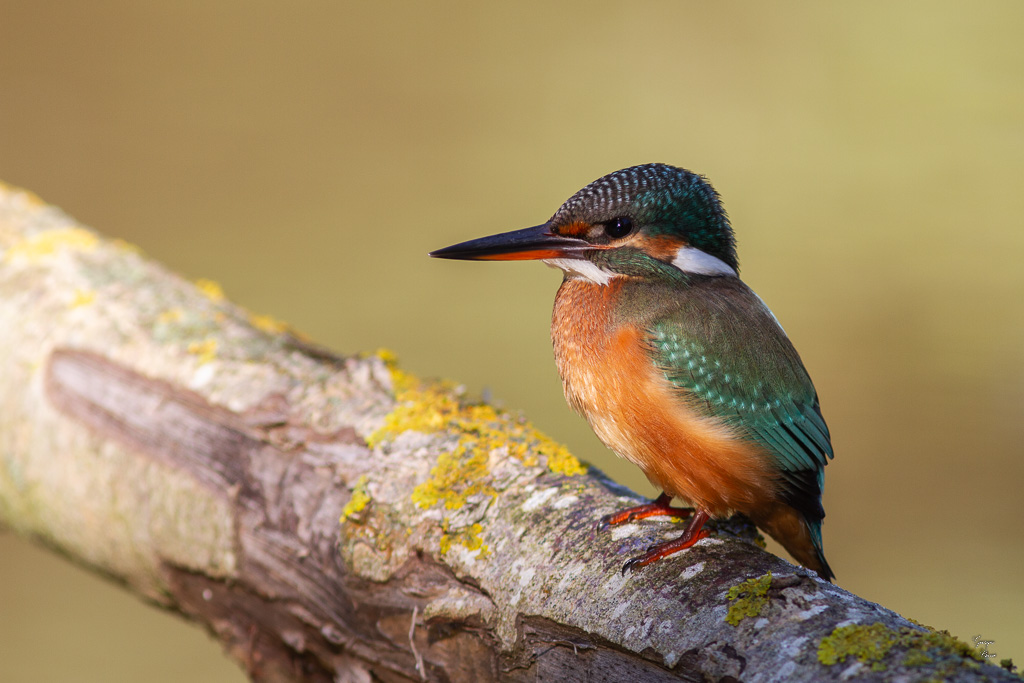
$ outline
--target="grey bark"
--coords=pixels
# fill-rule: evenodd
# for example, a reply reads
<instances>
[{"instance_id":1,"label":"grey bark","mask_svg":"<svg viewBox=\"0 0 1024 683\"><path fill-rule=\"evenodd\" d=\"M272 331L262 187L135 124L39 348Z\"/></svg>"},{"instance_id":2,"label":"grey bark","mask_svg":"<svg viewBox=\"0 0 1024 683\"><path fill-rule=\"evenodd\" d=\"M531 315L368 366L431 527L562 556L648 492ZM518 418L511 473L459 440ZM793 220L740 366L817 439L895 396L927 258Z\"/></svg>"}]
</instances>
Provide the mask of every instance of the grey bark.
<instances>
[{"instance_id":1,"label":"grey bark","mask_svg":"<svg viewBox=\"0 0 1024 683\"><path fill-rule=\"evenodd\" d=\"M620 574L623 562L650 544L679 532L679 523L654 520L600 532L596 519L639 499L593 470L574 474L573 461L520 420L473 403L452 388L417 384L380 355L338 357L225 300L210 286L196 288L122 243L102 239L28 193L0 185L0 522L124 584L126 588L200 623L257 680L503 681L904 680L1018 680L1006 671L962 655L940 641L920 645L927 630L759 549L753 528L742 518L718 523L711 539L639 573ZM818 647L838 626L883 624L896 639L881 658L821 664ZM763 600L728 595L731 588L767 573ZM727 617L746 605L751 615Z\"/></svg>"}]
</instances>

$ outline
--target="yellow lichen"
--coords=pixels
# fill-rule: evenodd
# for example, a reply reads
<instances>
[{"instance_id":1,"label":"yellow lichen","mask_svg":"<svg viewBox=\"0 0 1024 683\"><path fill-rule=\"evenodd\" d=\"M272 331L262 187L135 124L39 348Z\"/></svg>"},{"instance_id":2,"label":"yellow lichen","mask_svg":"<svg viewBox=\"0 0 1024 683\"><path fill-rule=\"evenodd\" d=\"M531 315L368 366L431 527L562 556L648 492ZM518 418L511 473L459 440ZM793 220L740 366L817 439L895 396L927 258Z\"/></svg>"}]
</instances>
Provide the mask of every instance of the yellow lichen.
<instances>
[{"instance_id":1,"label":"yellow lichen","mask_svg":"<svg viewBox=\"0 0 1024 683\"><path fill-rule=\"evenodd\" d=\"M440 550L442 555L446 555L451 549L453 543L457 543L471 552L478 551L478 557L484 558L490 555L489 547L484 543L481 537L482 527L479 523L475 523L466 527L460 529L454 532L449 531L446 524L440 542Z\"/></svg>"},{"instance_id":2,"label":"yellow lichen","mask_svg":"<svg viewBox=\"0 0 1024 683\"><path fill-rule=\"evenodd\" d=\"M192 342L187 347L188 352L194 355L198 356L200 363L203 364L211 361L215 358L218 345L217 340L212 338L208 338L202 341Z\"/></svg>"},{"instance_id":3,"label":"yellow lichen","mask_svg":"<svg viewBox=\"0 0 1024 683\"><path fill-rule=\"evenodd\" d=\"M764 608L768 603L768 591L773 577L769 571L766 575L744 581L737 585L730 588L727 594L727 598L730 602L728 613L726 617L726 622L737 627L741 621L749 617L759 616Z\"/></svg>"},{"instance_id":4,"label":"yellow lichen","mask_svg":"<svg viewBox=\"0 0 1024 683\"><path fill-rule=\"evenodd\" d=\"M412 494L412 501L421 508L428 508L442 501L446 509L453 510L462 508L471 496L480 495L494 497L497 493L487 478L489 471L486 453L468 451L461 443L454 452L441 454L438 458L437 464L431 471L430 478L416 486Z\"/></svg>"},{"instance_id":5,"label":"yellow lichen","mask_svg":"<svg viewBox=\"0 0 1024 683\"><path fill-rule=\"evenodd\" d=\"M70 306L74 308L85 306L94 302L96 297L96 291L77 289L74 293Z\"/></svg>"},{"instance_id":6,"label":"yellow lichen","mask_svg":"<svg viewBox=\"0 0 1024 683\"><path fill-rule=\"evenodd\" d=\"M275 334L283 332L288 329L288 324L277 320L271 316L267 315L263 315L249 314L249 321L252 326L262 331Z\"/></svg>"},{"instance_id":7,"label":"yellow lichen","mask_svg":"<svg viewBox=\"0 0 1024 683\"><path fill-rule=\"evenodd\" d=\"M36 194L26 189L0 182L0 190L10 193L18 195L18 198L31 208L42 208L47 204Z\"/></svg>"},{"instance_id":8,"label":"yellow lichen","mask_svg":"<svg viewBox=\"0 0 1024 683\"><path fill-rule=\"evenodd\" d=\"M396 353L389 349L384 348L380 348L373 354L378 358L385 363L388 368L392 370L396 369L398 361L398 357Z\"/></svg>"},{"instance_id":9,"label":"yellow lichen","mask_svg":"<svg viewBox=\"0 0 1024 683\"><path fill-rule=\"evenodd\" d=\"M217 303L224 301L226 297L223 289L220 284L210 279L201 278L195 281L195 285L200 291L204 295L211 301Z\"/></svg>"},{"instance_id":10,"label":"yellow lichen","mask_svg":"<svg viewBox=\"0 0 1024 683\"><path fill-rule=\"evenodd\" d=\"M545 440L538 449L541 454L547 456L547 466L554 472L563 474L568 476L585 474L587 470L585 466L574 456L568 450L565 446L549 440L541 435Z\"/></svg>"},{"instance_id":11,"label":"yellow lichen","mask_svg":"<svg viewBox=\"0 0 1024 683\"><path fill-rule=\"evenodd\" d=\"M348 519L365 509L371 500L371 498L366 488L367 480L367 476L363 475L357 480L351 497L344 507L339 521L343 523Z\"/></svg>"},{"instance_id":12,"label":"yellow lichen","mask_svg":"<svg viewBox=\"0 0 1024 683\"><path fill-rule=\"evenodd\" d=\"M142 254L143 250L139 246L120 238L115 238L110 241L114 246L124 251L136 254Z\"/></svg>"},{"instance_id":13,"label":"yellow lichen","mask_svg":"<svg viewBox=\"0 0 1024 683\"><path fill-rule=\"evenodd\" d=\"M92 250L99 244L98 236L83 228L73 227L46 231L32 236L13 245L6 254L6 260L13 260L19 258L32 262L54 254L61 249L70 249L84 251Z\"/></svg>"},{"instance_id":14,"label":"yellow lichen","mask_svg":"<svg viewBox=\"0 0 1024 683\"><path fill-rule=\"evenodd\" d=\"M453 385L445 382L425 383L398 368L395 353L381 349L374 354L389 370L397 405L385 418L381 427L368 437L367 442L372 448L409 431L427 434L441 432L458 434L458 441L452 450L439 456L427 479L415 487L411 496L412 502L423 509L441 505L444 510L461 510L473 497L492 498L498 494L490 473L491 456L514 458L526 466L536 466L542 456L552 471L568 475L584 474L587 469L562 446L546 437L521 418L511 416L487 404L466 402ZM480 537L483 528L477 523L449 532L449 520L445 517L442 521L441 553L446 553L455 542L484 558L491 553Z\"/></svg>"},{"instance_id":15,"label":"yellow lichen","mask_svg":"<svg viewBox=\"0 0 1024 683\"><path fill-rule=\"evenodd\" d=\"M184 313L182 309L178 307L166 310L160 313L157 319L157 324L168 324L178 322L183 318Z\"/></svg>"},{"instance_id":16,"label":"yellow lichen","mask_svg":"<svg viewBox=\"0 0 1024 683\"><path fill-rule=\"evenodd\" d=\"M398 358L394 352L385 348L381 348L371 354L367 355L376 357L383 362L388 369L391 376L393 393L398 397L406 392L414 390L419 388L420 382L415 376L403 371L397 366Z\"/></svg>"},{"instance_id":17,"label":"yellow lichen","mask_svg":"<svg viewBox=\"0 0 1024 683\"><path fill-rule=\"evenodd\" d=\"M544 456L549 470L566 475L577 475L586 473L586 467L563 446L544 435L523 419L514 417L487 404L469 404L460 399L451 384L442 382L426 385L412 375L397 368L394 353L383 349L376 354L389 368L398 405L385 419L384 425L367 439L371 446L406 431L429 433L444 431L460 433L459 448L455 451L466 455L466 466L477 467L478 474L486 474L487 455L496 448L506 448L510 456L529 466L537 465L539 456ZM447 475L448 468L436 471L438 475Z\"/></svg>"},{"instance_id":18,"label":"yellow lichen","mask_svg":"<svg viewBox=\"0 0 1024 683\"><path fill-rule=\"evenodd\" d=\"M429 507L443 500L447 509L456 509L464 505L468 497L475 494L496 495L493 487L483 481L489 473L489 456L494 449L505 448L510 456L528 466L537 465L539 455L546 456L548 467L553 471L568 475L585 473L585 467L562 446L552 441L521 419L516 419L485 404L464 404L448 385L441 383L424 387L412 376L393 368L392 377L399 405L385 419L384 425L368 438L371 446L406 431L429 433L444 431L460 434L458 445L452 452L441 456L429 479L416 488L412 499L422 507Z\"/></svg>"}]
</instances>

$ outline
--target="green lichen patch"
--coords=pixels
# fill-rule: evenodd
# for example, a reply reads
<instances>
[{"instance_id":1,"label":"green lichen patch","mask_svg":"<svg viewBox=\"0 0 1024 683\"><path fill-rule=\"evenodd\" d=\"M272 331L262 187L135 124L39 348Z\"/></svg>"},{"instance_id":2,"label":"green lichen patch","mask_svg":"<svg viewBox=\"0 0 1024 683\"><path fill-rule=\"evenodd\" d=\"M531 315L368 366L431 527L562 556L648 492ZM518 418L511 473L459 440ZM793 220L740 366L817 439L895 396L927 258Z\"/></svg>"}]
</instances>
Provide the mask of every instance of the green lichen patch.
<instances>
[{"instance_id":1,"label":"green lichen patch","mask_svg":"<svg viewBox=\"0 0 1024 683\"><path fill-rule=\"evenodd\" d=\"M872 663L872 670L885 670L880 661L898 641L897 633L880 623L876 623L869 626L851 625L837 628L819 644L818 658L821 663L830 666L844 661L849 657L853 657L864 663Z\"/></svg>"},{"instance_id":2,"label":"green lichen patch","mask_svg":"<svg viewBox=\"0 0 1024 683\"><path fill-rule=\"evenodd\" d=\"M749 617L759 616L769 600L767 593L772 581L772 575L770 571L766 575L744 581L729 589L727 595L730 605L726 618L726 622L737 627L741 621Z\"/></svg>"},{"instance_id":3,"label":"green lichen patch","mask_svg":"<svg viewBox=\"0 0 1024 683\"><path fill-rule=\"evenodd\" d=\"M363 474L357 481L351 497L344 507L342 513L340 520L343 523L352 517L364 510L371 500L371 498L366 488L367 482L367 477Z\"/></svg>"},{"instance_id":4,"label":"green lichen patch","mask_svg":"<svg viewBox=\"0 0 1024 683\"><path fill-rule=\"evenodd\" d=\"M907 647L923 650L930 650L942 654L949 654L971 659L982 662L986 661L977 648L951 635L948 631L931 629L924 633L904 627L900 632L900 642Z\"/></svg>"},{"instance_id":5,"label":"green lichen patch","mask_svg":"<svg viewBox=\"0 0 1024 683\"><path fill-rule=\"evenodd\" d=\"M882 661L894 646L907 651L899 664L903 666L914 667L929 665L943 658L956 658L944 666L943 670L952 670L961 665L976 667L978 661L985 661L975 648L944 631L929 630L924 632L908 627L895 630L878 623L869 626L851 625L837 628L819 644L818 659L822 664L830 666L852 657L864 663L870 663L873 671L884 671L886 667Z\"/></svg>"},{"instance_id":6,"label":"green lichen patch","mask_svg":"<svg viewBox=\"0 0 1024 683\"><path fill-rule=\"evenodd\" d=\"M901 663L902 666L913 667L925 666L933 663L934 659L925 652L915 650L907 653Z\"/></svg>"}]
</instances>

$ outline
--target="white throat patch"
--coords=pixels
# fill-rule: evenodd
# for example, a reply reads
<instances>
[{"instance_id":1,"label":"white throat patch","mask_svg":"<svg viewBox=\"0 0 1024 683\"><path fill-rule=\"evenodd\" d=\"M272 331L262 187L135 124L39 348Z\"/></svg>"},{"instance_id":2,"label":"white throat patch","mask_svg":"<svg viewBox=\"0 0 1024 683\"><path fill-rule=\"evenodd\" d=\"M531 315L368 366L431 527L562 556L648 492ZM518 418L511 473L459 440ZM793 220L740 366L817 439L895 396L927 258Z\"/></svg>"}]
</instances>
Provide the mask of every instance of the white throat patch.
<instances>
[{"instance_id":1,"label":"white throat patch","mask_svg":"<svg viewBox=\"0 0 1024 683\"><path fill-rule=\"evenodd\" d=\"M584 279L599 285L606 285L616 274L602 269L587 259L563 258L545 259L543 262L547 265L560 269L564 272Z\"/></svg>"},{"instance_id":2,"label":"white throat patch","mask_svg":"<svg viewBox=\"0 0 1024 683\"><path fill-rule=\"evenodd\" d=\"M720 259L694 247L688 246L682 246L678 251L671 264L684 273L707 275L721 275L737 277L737 273L733 268Z\"/></svg>"}]
</instances>

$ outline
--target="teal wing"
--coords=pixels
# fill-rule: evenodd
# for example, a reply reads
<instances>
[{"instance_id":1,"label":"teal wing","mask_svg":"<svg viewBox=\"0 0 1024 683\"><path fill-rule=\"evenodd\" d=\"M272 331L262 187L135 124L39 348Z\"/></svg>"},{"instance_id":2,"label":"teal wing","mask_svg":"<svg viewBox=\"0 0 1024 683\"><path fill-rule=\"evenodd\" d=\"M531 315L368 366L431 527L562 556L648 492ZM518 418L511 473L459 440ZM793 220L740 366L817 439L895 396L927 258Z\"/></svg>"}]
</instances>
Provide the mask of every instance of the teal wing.
<instances>
[{"instance_id":1,"label":"teal wing","mask_svg":"<svg viewBox=\"0 0 1024 683\"><path fill-rule=\"evenodd\" d=\"M769 310L757 296L738 280L727 278L733 282L715 282L700 290L683 293L678 307L652 320L648 329L652 359L670 381L696 399L697 409L717 417L764 447L783 477L786 501L804 514L814 531L820 534L820 521L824 516L821 500L823 469L833 454L828 427L822 417L816 390L795 349Z\"/></svg>"}]
</instances>

